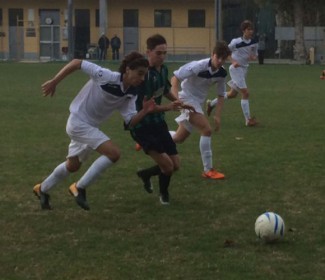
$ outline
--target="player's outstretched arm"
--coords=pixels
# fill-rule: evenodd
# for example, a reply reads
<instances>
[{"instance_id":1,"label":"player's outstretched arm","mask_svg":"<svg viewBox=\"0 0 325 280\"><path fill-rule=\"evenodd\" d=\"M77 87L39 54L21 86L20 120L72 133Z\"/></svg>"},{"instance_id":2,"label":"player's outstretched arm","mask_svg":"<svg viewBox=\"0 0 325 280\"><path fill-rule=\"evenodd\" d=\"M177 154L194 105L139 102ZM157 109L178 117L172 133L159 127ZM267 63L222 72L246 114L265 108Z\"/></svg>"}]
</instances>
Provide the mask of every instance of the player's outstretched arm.
<instances>
[{"instance_id":1,"label":"player's outstretched arm","mask_svg":"<svg viewBox=\"0 0 325 280\"><path fill-rule=\"evenodd\" d=\"M325 80L325 71L324 69L321 73L320 79Z\"/></svg>"},{"instance_id":2,"label":"player's outstretched arm","mask_svg":"<svg viewBox=\"0 0 325 280\"><path fill-rule=\"evenodd\" d=\"M143 103L143 108L135 115L132 118L128 125L129 127L133 127L137 124L148 114L154 112L156 108L156 104L153 97L151 99L147 100L147 99L145 96L142 105Z\"/></svg>"},{"instance_id":3,"label":"player's outstretched arm","mask_svg":"<svg viewBox=\"0 0 325 280\"><path fill-rule=\"evenodd\" d=\"M178 97L178 95L180 84L179 78L178 80L176 76L173 76L171 79L171 92L177 99Z\"/></svg>"},{"instance_id":4,"label":"player's outstretched arm","mask_svg":"<svg viewBox=\"0 0 325 280\"><path fill-rule=\"evenodd\" d=\"M61 81L67 76L73 72L81 68L81 66L82 60L76 59L74 59L67 64L57 73L53 79L49 80L42 84L41 88L43 93L43 96L49 96L47 95L53 96L55 92L57 84Z\"/></svg>"}]
</instances>

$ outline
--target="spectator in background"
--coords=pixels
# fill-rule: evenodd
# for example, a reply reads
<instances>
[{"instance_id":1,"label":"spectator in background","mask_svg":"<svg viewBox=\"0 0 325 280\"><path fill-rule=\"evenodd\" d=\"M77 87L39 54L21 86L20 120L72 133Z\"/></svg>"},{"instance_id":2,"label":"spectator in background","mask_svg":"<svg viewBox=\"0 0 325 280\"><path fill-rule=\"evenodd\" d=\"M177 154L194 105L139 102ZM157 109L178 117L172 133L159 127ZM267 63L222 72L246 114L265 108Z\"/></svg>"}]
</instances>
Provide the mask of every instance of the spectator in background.
<instances>
[{"instance_id":1,"label":"spectator in background","mask_svg":"<svg viewBox=\"0 0 325 280\"><path fill-rule=\"evenodd\" d=\"M119 37L118 37L116 33L111 39L112 55L113 60L119 60L119 50L121 45L121 41Z\"/></svg>"},{"instance_id":2,"label":"spectator in background","mask_svg":"<svg viewBox=\"0 0 325 280\"><path fill-rule=\"evenodd\" d=\"M109 43L110 43L108 38L106 37L105 33L102 33L102 34L98 41L99 51L99 60L105 60L106 58L107 51L109 47Z\"/></svg>"}]
</instances>

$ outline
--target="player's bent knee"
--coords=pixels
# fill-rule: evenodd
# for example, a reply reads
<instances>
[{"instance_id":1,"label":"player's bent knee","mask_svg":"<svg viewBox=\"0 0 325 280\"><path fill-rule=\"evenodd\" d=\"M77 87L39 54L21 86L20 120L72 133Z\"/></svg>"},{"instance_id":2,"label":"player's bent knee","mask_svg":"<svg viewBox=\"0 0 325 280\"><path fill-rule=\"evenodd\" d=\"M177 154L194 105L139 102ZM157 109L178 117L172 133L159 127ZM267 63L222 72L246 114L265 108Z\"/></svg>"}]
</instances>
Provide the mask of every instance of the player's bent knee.
<instances>
[{"instance_id":1,"label":"player's bent knee","mask_svg":"<svg viewBox=\"0 0 325 280\"><path fill-rule=\"evenodd\" d=\"M174 169L174 165L168 165L170 166L166 166L160 167L162 173L163 173L168 176L171 176L173 173Z\"/></svg>"},{"instance_id":2,"label":"player's bent knee","mask_svg":"<svg viewBox=\"0 0 325 280\"><path fill-rule=\"evenodd\" d=\"M175 172L179 170L180 169L180 165L179 164L175 164L174 167L173 172Z\"/></svg>"},{"instance_id":3,"label":"player's bent knee","mask_svg":"<svg viewBox=\"0 0 325 280\"><path fill-rule=\"evenodd\" d=\"M248 92L242 95L243 99L249 99L249 93Z\"/></svg>"},{"instance_id":4,"label":"player's bent knee","mask_svg":"<svg viewBox=\"0 0 325 280\"><path fill-rule=\"evenodd\" d=\"M212 135L212 131L211 127L207 128L206 128L202 130L201 135L203 136L210 137Z\"/></svg>"},{"instance_id":5,"label":"player's bent knee","mask_svg":"<svg viewBox=\"0 0 325 280\"><path fill-rule=\"evenodd\" d=\"M244 99L248 99L249 97L249 93L248 89L243 89L241 92L243 100Z\"/></svg>"},{"instance_id":6,"label":"player's bent knee","mask_svg":"<svg viewBox=\"0 0 325 280\"><path fill-rule=\"evenodd\" d=\"M71 173L73 173L79 170L81 166L81 162L79 161L74 161L68 160L66 164L66 166L67 170Z\"/></svg>"},{"instance_id":7,"label":"player's bent knee","mask_svg":"<svg viewBox=\"0 0 325 280\"><path fill-rule=\"evenodd\" d=\"M117 162L120 158L120 154L119 150L113 150L115 151L111 151L108 153L104 155L106 156L113 162Z\"/></svg>"}]
</instances>

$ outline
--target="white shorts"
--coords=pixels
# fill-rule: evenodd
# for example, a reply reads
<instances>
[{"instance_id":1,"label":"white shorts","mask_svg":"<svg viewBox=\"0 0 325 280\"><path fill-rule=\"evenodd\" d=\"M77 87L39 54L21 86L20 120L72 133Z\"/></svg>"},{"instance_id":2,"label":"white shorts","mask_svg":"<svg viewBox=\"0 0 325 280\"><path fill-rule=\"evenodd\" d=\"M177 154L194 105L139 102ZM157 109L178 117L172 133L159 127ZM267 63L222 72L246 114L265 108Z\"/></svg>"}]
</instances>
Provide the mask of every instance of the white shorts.
<instances>
[{"instance_id":1,"label":"white shorts","mask_svg":"<svg viewBox=\"0 0 325 280\"><path fill-rule=\"evenodd\" d=\"M237 91L240 89L247 88L246 79L247 72L248 68L246 67L236 67L236 68L232 65L230 65L229 70L230 75L231 79L230 86L231 87Z\"/></svg>"},{"instance_id":2,"label":"white shorts","mask_svg":"<svg viewBox=\"0 0 325 280\"><path fill-rule=\"evenodd\" d=\"M69 146L67 158L71 157L78 156L80 161L82 162L86 160L92 151L98 148L98 146L107 141L111 139L100 130L96 127L92 126L76 117L75 115L71 114L70 115L67 122L66 131L69 136L71 140Z\"/></svg>"},{"instance_id":3,"label":"white shorts","mask_svg":"<svg viewBox=\"0 0 325 280\"><path fill-rule=\"evenodd\" d=\"M189 119L190 115L190 111L188 110L181 110L181 114L174 120L179 124L181 124L182 123L187 131L191 133L193 130L193 126L190 122ZM197 101L191 98L180 98L180 100L186 104L193 106L196 112L201 114L204 115L204 113L202 108L202 104L201 104Z\"/></svg>"}]
</instances>

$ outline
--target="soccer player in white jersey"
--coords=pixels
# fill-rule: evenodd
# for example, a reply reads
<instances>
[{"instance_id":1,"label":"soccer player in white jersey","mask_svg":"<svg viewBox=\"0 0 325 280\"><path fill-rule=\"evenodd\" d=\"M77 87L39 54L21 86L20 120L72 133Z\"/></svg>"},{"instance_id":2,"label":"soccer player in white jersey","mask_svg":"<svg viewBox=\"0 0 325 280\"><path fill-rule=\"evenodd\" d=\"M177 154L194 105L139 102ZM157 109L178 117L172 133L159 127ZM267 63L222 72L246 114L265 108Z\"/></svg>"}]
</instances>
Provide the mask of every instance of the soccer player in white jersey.
<instances>
[{"instance_id":1,"label":"soccer player in white jersey","mask_svg":"<svg viewBox=\"0 0 325 280\"><path fill-rule=\"evenodd\" d=\"M210 86L216 85L216 93L219 97L219 101L216 106L215 121L215 130L218 131L220 127L221 113L223 105L223 101L226 87L225 80L227 73L223 66L224 61L230 56L231 52L225 42L217 42L211 57L206 59L190 62L184 65L174 72L174 76L171 78L172 90L173 94L178 97L183 102L194 107L195 111L183 110L180 116L175 119L179 125L176 132L171 132L173 139L175 143L181 143L190 136L194 127L201 133L199 146L204 169L202 175L203 177L213 179L222 179L225 177L223 173L218 172L213 168L211 142L212 129L208 119L204 114L203 110L203 106L208 95Z\"/></svg>"},{"instance_id":2,"label":"soccer player in white jersey","mask_svg":"<svg viewBox=\"0 0 325 280\"><path fill-rule=\"evenodd\" d=\"M232 53L231 58L232 62L229 68L229 71L231 79L228 83L231 89L225 96L225 99L229 98L235 98L239 91L242 96L241 103L241 107L244 115L245 121L246 126L256 126L258 121L251 117L249 102L249 91L246 82L246 78L250 60L256 60L257 56L258 43L257 40L253 39L254 29L252 22L248 20L246 20L241 23L241 30L244 36L233 39L228 46ZM217 97L211 101L207 99L207 113L209 117L213 108L218 101Z\"/></svg>"},{"instance_id":3,"label":"soccer player in white jersey","mask_svg":"<svg viewBox=\"0 0 325 280\"><path fill-rule=\"evenodd\" d=\"M118 72L103 68L90 62L84 60L74 59L65 66L55 75L53 79L49 80L42 85L43 96L53 96L57 85L66 77L77 70L81 69L86 74L90 76L90 80L86 83L72 102L70 106L70 115L67 122L66 129L67 133L71 140L68 150L68 154L66 160L57 166L51 174L42 182L34 186L33 191L35 195L39 198L42 209L51 209L49 193L50 189L67 177L71 173L75 172L80 169L81 165L86 159L90 152L97 151L100 155L77 182L72 184L69 188L70 194L74 196L78 205L85 210L89 210L89 206L86 199L86 188L96 180L104 170L111 166L118 161L120 154L118 146L112 142L110 138L99 129L99 125L109 118L114 111L118 111L122 116L126 124L133 126L139 122L146 114L152 112L155 108L155 104L153 99L143 101L143 107L141 111L137 112L135 104L140 84L143 83L149 64L147 60L144 56L136 52L132 52L123 59Z\"/></svg>"}]
</instances>

